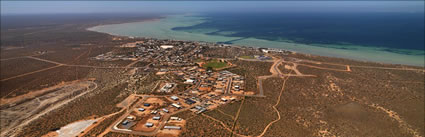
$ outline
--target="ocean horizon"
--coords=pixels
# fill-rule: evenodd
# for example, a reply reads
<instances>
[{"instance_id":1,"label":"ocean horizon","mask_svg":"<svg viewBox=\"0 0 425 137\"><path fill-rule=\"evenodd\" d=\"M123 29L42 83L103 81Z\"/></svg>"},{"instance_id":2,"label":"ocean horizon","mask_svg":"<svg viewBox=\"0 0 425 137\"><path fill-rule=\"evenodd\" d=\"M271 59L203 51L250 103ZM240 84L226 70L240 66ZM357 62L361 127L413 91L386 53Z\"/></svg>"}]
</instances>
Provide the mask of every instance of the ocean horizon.
<instances>
[{"instance_id":1,"label":"ocean horizon","mask_svg":"<svg viewBox=\"0 0 425 137\"><path fill-rule=\"evenodd\" d=\"M213 14L191 14L169 15L157 20L151 21L124 23L118 24L102 25L88 28L88 30L122 36L141 37L146 37L162 39L169 39L210 42L241 46L272 48L278 48L307 54L352 59L362 61L420 66L424 66L424 59L425 57L423 35L424 35L423 18L423 13L381 13L367 14L366 18L363 14L343 13L334 14L324 13L311 15L303 13L271 14L224 14L215 13Z\"/></svg>"}]
</instances>

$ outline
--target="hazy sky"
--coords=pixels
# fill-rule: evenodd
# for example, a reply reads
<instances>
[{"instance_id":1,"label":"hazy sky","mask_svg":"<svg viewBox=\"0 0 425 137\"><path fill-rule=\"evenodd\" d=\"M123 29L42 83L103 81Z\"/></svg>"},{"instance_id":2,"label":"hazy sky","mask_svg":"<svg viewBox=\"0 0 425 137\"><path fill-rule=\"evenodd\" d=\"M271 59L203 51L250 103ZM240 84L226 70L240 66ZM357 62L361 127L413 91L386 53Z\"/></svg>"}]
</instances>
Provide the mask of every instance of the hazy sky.
<instances>
[{"instance_id":1,"label":"hazy sky","mask_svg":"<svg viewBox=\"0 0 425 137\"><path fill-rule=\"evenodd\" d=\"M262 12L273 11L296 12L310 11L317 12L424 12L424 1L318 1L314 2L308 1L271 1L267 2L251 1L230 1L226 2L218 1L187 1L181 2L171 1L125 1L121 2L117 1L37 1L1 1L1 14L35 14L48 13L52 14L59 13L139 13L182 13L205 12Z\"/></svg>"}]
</instances>

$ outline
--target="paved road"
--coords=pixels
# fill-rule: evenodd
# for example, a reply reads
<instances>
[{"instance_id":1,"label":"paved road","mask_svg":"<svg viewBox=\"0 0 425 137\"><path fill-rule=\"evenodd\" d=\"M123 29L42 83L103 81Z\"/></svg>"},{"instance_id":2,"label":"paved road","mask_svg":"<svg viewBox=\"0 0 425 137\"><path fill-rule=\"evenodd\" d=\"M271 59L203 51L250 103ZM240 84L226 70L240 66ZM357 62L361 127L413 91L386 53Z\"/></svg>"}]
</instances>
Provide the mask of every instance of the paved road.
<instances>
[{"instance_id":1,"label":"paved road","mask_svg":"<svg viewBox=\"0 0 425 137\"><path fill-rule=\"evenodd\" d=\"M230 94L231 86L232 81L232 77L231 77L227 80L229 80L228 83L227 87L226 88L226 93L224 94Z\"/></svg>"},{"instance_id":2,"label":"paved road","mask_svg":"<svg viewBox=\"0 0 425 137\"><path fill-rule=\"evenodd\" d=\"M275 58L274 63L270 69L271 75L263 76L259 76L257 77L258 81L258 85L257 85L259 89L259 93L260 92L257 96L264 97L263 83L263 79L264 80L271 77L282 76L282 75L279 69L278 70L278 66L283 62L283 59L276 59Z\"/></svg>"}]
</instances>

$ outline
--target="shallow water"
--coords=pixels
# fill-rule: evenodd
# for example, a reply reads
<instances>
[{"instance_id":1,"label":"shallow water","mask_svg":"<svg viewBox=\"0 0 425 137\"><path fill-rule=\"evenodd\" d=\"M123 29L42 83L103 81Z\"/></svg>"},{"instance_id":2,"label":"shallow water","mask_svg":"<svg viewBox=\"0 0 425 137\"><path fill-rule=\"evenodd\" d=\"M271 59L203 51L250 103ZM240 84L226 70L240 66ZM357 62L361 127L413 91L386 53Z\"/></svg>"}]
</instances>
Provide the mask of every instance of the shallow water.
<instances>
[{"instance_id":1,"label":"shallow water","mask_svg":"<svg viewBox=\"0 0 425 137\"><path fill-rule=\"evenodd\" d=\"M209 21L204 17L197 15L174 15L155 21L137 22L129 23L105 25L93 27L88 29L94 31L108 33L113 35L142 37L149 37L163 39L192 40L190 41L221 42L231 42L232 45L237 45L272 48L279 48L303 53L335 57L339 57L365 61L369 61L385 63L401 64L421 66L424 66L424 50L406 49L400 49L383 47L365 46L346 44L341 45L337 44L307 44L299 43L289 40L273 40L261 39L253 37L239 37L232 35L238 32L228 31L218 31L218 29L211 28L203 29L201 28L181 30L175 28L192 27Z\"/></svg>"}]
</instances>

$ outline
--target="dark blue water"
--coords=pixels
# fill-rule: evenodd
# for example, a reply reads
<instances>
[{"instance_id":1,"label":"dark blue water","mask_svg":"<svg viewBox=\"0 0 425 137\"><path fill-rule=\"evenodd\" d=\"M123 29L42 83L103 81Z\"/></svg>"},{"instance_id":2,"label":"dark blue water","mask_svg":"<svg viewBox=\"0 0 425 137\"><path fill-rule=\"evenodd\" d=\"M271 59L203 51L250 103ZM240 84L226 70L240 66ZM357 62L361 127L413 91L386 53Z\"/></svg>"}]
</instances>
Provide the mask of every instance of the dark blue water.
<instances>
[{"instance_id":1,"label":"dark blue water","mask_svg":"<svg viewBox=\"0 0 425 137\"><path fill-rule=\"evenodd\" d=\"M396 49L405 49L424 50L424 13L365 13L266 13L240 13L224 14L218 13L201 15L206 18L206 22L197 25L186 27L179 27L173 28L173 30L184 31L191 31L199 29L217 29L218 31L209 33L209 35L220 35L233 36L247 38L255 38L276 41L287 41L308 44L328 44L351 45L371 46L378 47L384 47ZM398 50L384 49L390 52L403 52ZM225 34L219 33L228 31L235 32L231 34ZM224 41L223 43L231 44L233 41ZM408 52L400 54L410 54Z\"/></svg>"}]
</instances>

